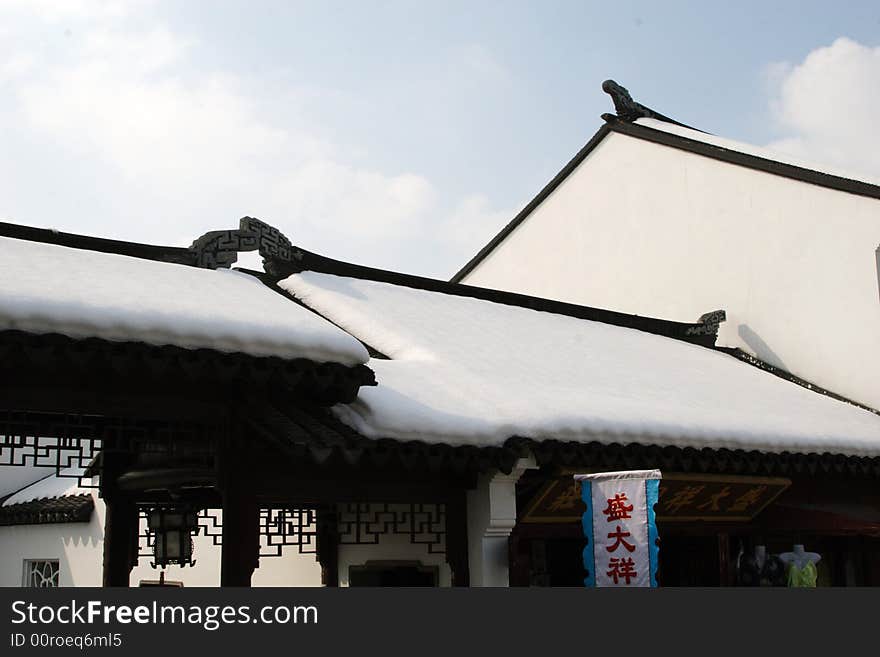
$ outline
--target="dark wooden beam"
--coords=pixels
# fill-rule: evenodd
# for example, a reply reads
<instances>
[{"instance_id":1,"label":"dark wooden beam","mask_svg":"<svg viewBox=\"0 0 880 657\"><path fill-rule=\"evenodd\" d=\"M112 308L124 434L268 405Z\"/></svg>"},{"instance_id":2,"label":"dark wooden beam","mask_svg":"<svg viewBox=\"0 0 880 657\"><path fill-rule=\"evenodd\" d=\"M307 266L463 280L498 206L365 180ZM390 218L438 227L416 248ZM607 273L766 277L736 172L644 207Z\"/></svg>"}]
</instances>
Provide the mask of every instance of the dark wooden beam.
<instances>
[{"instance_id":1,"label":"dark wooden beam","mask_svg":"<svg viewBox=\"0 0 880 657\"><path fill-rule=\"evenodd\" d=\"M218 395L212 398L204 396L203 391L196 397L191 389L186 393L166 388L164 394L155 390L125 389L106 380L99 382L81 380L76 386L54 385L44 382L31 384L0 385L0 394L3 398L5 408L36 413L67 413L81 415L93 415L127 417L143 420L167 420L201 421L213 424L228 416L228 396Z\"/></svg>"},{"instance_id":2,"label":"dark wooden beam","mask_svg":"<svg viewBox=\"0 0 880 657\"><path fill-rule=\"evenodd\" d=\"M431 478L430 474L421 472L370 470L363 468L352 468L344 472L323 468L319 465L302 472L273 473L264 469L265 465L260 470L260 479L254 483L263 503L292 501L311 504L358 502L442 503L446 498L468 488L472 478L452 479L441 477Z\"/></svg>"}]
</instances>

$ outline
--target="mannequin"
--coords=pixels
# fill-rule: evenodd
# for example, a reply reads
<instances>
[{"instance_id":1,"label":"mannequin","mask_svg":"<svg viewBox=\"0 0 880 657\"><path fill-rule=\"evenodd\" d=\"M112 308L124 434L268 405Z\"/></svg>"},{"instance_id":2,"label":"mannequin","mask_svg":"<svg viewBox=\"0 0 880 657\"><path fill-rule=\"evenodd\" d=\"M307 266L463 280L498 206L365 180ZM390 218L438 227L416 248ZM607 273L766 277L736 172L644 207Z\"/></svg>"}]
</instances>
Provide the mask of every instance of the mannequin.
<instances>
[{"instance_id":1,"label":"mannequin","mask_svg":"<svg viewBox=\"0 0 880 657\"><path fill-rule=\"evenodd\" d=\"M766 546L762 545L756 545L754 549L755 560L758 567L759 571L763 569L766 561Z\"/></svg>"},{"instance_id":2,"label":"mannequin","mask_svg":"<svg viewBox=\"0 0 880 657\"><path fill-rule=\"evenodd\" d=\"M820 554L812 552L807 552L802 544L794 544L791 552L786 552L779 555L779 558L786 564L788 571L788 587L815 587L818 574L816 564L822 559Z\"/></svg>"},{"instance_id":3,"label":"mannequin","mask_svg":"<svg viewBox=\"0 0 880 657\"><path fill-rule=\"evenodd\" d=\"M738 571L739 584L745 586L784 586L785 566L778 557L772 555L768 557L765 545L756 545L752 554L741 551L739 555L737 567Z\"/></svg>"}]
</instances>

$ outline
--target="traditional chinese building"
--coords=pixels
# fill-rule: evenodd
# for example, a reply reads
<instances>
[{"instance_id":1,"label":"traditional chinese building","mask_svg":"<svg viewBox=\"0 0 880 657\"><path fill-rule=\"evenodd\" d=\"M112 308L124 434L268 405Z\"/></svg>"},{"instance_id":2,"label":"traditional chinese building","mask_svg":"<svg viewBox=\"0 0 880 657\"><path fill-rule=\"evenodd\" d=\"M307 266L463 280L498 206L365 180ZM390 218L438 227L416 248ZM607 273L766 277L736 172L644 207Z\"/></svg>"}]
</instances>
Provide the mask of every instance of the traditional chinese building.
<instances>
[{"instance_id":1,"label":"traditional chinese building","mask_svg":"<svg viewBox=\"0 0 880 657\"><path fill-rule=\"evenodd\" d=\"M572 475L611 470L660 469L660 584L733 584L738 553L760 544L774 551L798 541L823 554L823 583L878 583L879 501L875 492L880 466L880 417L870 409L806 387L715 346L722 312L706 312L699 322L674 322L364 267L330 259L296 247L275 229L246 217L238 229L208 233L186 249L124 243L0 224L1 454L3 464L49 467L52 475L72 475L79 486L96 485L103 508L102 577L106 585L138 583L144 564L218 565L217 582L227 585L266 583L263 568L284 570L285 559L317 561L325 585L398 584L461 585L581 585L581 507ZM83 492L47 482L56 495L44 497L26 487L4 501L0 542L31 527L74 526L30 511L76 496L87 507ZM240 251L259 250L265 271L226 271ZM28 558L2 544L20 572ZM33 577L53 576L41 563ZM301 568L306 584L314 571Z\"/></svg>"},{"instance_id":2,"label":"traditional chinese building","mask_svg":"<svg viewBox=\"0 0 880 657\"><path fill-rule=\"evenodd\" d=\"M615 114L604 114L599 129L533 200L454 277L453 281L687 322L713 307L725 308L728 320L720 327L718 345L738 349L766 364L876 409L880 406L880 181L692 129L634 101L626 90L609 80L602 87L614 100Z\"/></svg>"},{"instance_id":3,"label":"traditional chinese building","mask_svg":"<svg viewBox=\"0 0 880 657\"><path fill-rule=\"evenodd\" d=\"M189 564L193 559L188 543L199 511L222 511L223 523L216 539L225 539L217 581L232 585L249 583L258 558L259 526L284 509L256 497L278 485L270 471L277 464L282 478L296 477L280 465L298 435L336 436L326 406L353 399L361 385L375 385L366 349L355 339L247 275L200 267L198 259L219 256L210 245L232 239L238 248L268 250L289 258L289 243L255 222L253 227L203 237L204 249L187 250L121 243L3 224L0 248L0 360L4 377L0 389L0 463L37 470L46 466L62 476L73 473L83 486L97 480L104 513L102 520L102 581L108 585L127 585L140 550L163 562ZM26 515L13 497L4 508L15 531L27 523L35 534L54 522L44 513ZM59 562L73 551L69 545L47 545L29 561ZM149 541L160 536L161 543L143 551L138 544L139 527ZM281 431L286 409L300 418ZM11 479L20 479L15 467L4 467ZM33 510L38 501L21 500ZM253 481L265 484L266 490L258 491ZM272 404L274 393L286 398Z\"/></svg>"},{"instance_id":4,"label":"traditional chinese building","mask_svg":"<svg viewBox=\"0 0 880 657\"><path fill-rule=\"evenodd\" d=\"M572 480L573 473L659 468L664 474L657 513L661 531L661 582L668 584L733 584L739 554L765 544L772 553L802 542L826 553L822 580L839 584L877 582L879 507L875 491L874 439L848 423L857 418L873 428L878 418L876 412L799 384L797 379L756 361L747 362L714 342L724 313L703 313L702 323L686 324L621 314L511 293L433 281L354 266L304 253L299 271L278 285L385 356L370 363L382 385L364 390L340 417L366 435L427 442L479 444L524 449L538 468L525 469L517 485L517 520L509 539L511 584L579 584L583 578L579 557L582 545L579 494Z\"/></svg>"}]
</instances>

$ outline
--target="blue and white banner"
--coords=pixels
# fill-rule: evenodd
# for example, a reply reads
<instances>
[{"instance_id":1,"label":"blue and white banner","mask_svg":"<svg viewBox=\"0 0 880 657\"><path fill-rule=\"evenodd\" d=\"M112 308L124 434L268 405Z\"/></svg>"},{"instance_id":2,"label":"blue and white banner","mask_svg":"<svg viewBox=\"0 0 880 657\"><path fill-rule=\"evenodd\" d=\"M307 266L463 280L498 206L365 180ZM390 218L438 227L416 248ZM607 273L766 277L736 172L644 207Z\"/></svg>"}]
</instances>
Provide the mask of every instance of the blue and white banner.
<instances>
[{"instance_id":1,"label":"blue and white banner","mask_svg":"<svg viewBox=\"0 0 880 657\"><path fill-rule=\"evenodd\" d=\"M642 470L580 475L574 475L581 485L581 495L586 507L582 521L586 544L583 553L584 566L587 573L584 582L587 587L657 587L658 535L654 507L658 500L661 475L660 470Z\"/></svg>"}]
</instances>

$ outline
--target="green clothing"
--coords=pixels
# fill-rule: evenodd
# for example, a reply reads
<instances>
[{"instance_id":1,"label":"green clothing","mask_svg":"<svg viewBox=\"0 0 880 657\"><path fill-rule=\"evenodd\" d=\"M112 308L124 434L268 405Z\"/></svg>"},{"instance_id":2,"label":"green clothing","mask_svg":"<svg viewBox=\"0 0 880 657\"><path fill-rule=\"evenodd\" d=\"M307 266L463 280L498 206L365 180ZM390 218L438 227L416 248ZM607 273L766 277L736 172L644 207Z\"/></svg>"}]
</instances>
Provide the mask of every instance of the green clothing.
<instances>
[{"instance_id":1,"label":"green clothing","mask_svg":"<svg viewBox=\"0 0 880 657\"><path fill-rule=\"evenodd\" d=\"M817 577L818 575L816 566L812 561L808 561L803 568L799 568L793 561L790 565L788 573L788 587L816 587Z\"/></svg>"}]
</instances>

